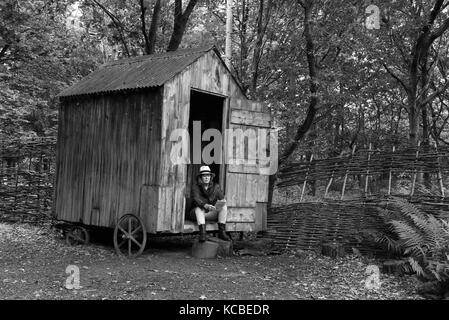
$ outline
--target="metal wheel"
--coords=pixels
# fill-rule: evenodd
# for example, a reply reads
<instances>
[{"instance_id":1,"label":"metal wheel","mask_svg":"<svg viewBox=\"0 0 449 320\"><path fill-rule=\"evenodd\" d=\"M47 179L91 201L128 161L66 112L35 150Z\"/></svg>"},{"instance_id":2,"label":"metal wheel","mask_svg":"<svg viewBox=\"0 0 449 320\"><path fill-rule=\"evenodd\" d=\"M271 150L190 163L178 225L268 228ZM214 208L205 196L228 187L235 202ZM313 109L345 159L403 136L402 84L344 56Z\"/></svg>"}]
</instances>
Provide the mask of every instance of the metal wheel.
<instances>
[{"instance_id":1,"label":"metal wheel","mask_svg":"<svg viewBox=\"0 0 449 320\"><path fill-rule=\"evenodd\" d=\"M67 231L66 236L66 243L71 246L80 245L85 245L89 244L90 240L90 236L88 230L85 228L81 226L74 226Z\"/></svg>"},{"instance_id":2,"label":"metal wheel","mask_svg":"<svg viewBox=\"0 0 449 320\"><path fill-rule=\"evenodd\" d=\"M142 253L145 248L147 237L145 226L140 218L132 214L126 214L120 218L114 230L114 236L113 240L115 249L118 255L125 256L129 258L133 258L138 256Z\"/></svg>"}]
</instances>

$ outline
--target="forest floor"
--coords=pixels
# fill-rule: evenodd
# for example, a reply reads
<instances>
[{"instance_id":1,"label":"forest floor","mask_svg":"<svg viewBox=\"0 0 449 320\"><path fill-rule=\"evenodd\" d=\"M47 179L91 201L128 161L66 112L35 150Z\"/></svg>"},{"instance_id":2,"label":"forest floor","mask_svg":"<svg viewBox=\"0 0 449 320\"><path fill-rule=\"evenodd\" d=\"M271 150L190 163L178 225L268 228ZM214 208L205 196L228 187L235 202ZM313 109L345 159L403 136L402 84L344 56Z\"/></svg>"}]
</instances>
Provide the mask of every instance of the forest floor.
<instances>
[{"instance_id":1,"label":"forest floor","mask_svg":"<svg viewBox=\"0 0 449 320\"><path fill-rule=\"evenodd\" d=\"M232 257L207 260L195 259L189 255L193 237L153 240L141 256L135 259L129 259L117 256L108 241L94 241L90 245L69 247L59 233L48 224L0 223L0 299L160 299L182 300L186 299L219 300L246 299L253 300L274 299L292 300L305 299L423 299L415 293L419 282L412 276L380 275L380 288L371 290L366 287L368 266L378 262L363 257L351 256L335 259L301 251L272 255L237 255ZM81 288L74 290L66 289L66 269L70 264L79 267Z\"/></svg>"}]
</instances>

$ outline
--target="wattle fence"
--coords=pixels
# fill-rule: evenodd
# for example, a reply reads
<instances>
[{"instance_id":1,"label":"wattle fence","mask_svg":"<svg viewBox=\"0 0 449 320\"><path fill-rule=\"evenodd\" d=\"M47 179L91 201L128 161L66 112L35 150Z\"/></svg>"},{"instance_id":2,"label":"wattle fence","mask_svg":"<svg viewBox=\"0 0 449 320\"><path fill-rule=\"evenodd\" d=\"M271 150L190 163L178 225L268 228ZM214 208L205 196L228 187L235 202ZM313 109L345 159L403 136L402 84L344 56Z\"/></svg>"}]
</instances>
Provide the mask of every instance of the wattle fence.
<instances>
[{"instance_id":1,"label":"wattle fence","mask_svg":"<svg viewBox=\"0 0 449 320\"><path fill-rule=\"evenodd\" d=\"M354 253L353 248L364 254L373 254L380 255L384 253L382 248L370 241L367 236L369 231L382 231L387 227L379 214L379 208L391 209L390 197L372 199L336 201L330 200L323 202L305 202L273 207L268 218L268 230L267 235L272 238L278 250L300 249L305 250L320 251L323 243L340 243L348 253ZM411 201L423 211L443 219L449 219L449 199L442 199L438 197L418 197Z\"/></svg>"},{"instance_id":2,"label":"wattle fence","mask_svg":"<svg viewBox=\"0 0 449 320\"><path fill-rule=\"evenodd\" d=\"M341 157L314 160L313 156L307 161L291 163L281 170L276 188L278 193L287 194L288 204L274 204L268 216L268 234L274 241L279 250L296 249L320 251L322 243L339 243L350 252L354 249L366 253L379 253L379 248L368 242L363 235L370 230L384 230L386 226L379 214L379 208L387 207L392 197L404 198L415 204L424 211L444 219L449 219L449 198L446 199L449 168L449 148L423 147L386 151L367 149L361 149Z\"/></svg>"},{"instance_id":3,"label":"wattle fence","mask_svg":"<svg viewBox=\"0 0 449 320\"><path fill-rule=\"evenodd\" d=\"M6 141L0 141L0 210L1 218L15 220L19 219L26 220L30 220L39 219L49 214L52 208L54 178L55 176L55 157L56 137L40 137L29 139L17 139Z\"/></svg>"}]
</instances>

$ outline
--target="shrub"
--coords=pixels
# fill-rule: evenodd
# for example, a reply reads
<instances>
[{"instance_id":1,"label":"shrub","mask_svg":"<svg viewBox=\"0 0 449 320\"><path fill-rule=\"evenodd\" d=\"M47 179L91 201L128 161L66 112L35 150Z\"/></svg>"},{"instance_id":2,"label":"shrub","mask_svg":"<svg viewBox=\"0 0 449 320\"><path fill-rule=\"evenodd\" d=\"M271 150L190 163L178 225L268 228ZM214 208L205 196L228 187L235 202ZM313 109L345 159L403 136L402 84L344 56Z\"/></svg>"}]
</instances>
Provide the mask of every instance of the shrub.
<instances>
[{"instance_id":1,"label":"shrub","mask_svg":"<svg viewBox=\"0 0 449 320\"><path fill-rule=\"evenodd\" d=\"M386 224L386 228L382 230L378 230L369 232L376 242L383 245L392 253L408 257L410 271L414 272L419 276L427 280L435 280L439 282L445 282L449 281L449 225L448 221L438 218L433 215L422 212L418 207L400 198L395 198L388 203L387 209L379 209L380 215Z\"/></svg>"}]
</instances>

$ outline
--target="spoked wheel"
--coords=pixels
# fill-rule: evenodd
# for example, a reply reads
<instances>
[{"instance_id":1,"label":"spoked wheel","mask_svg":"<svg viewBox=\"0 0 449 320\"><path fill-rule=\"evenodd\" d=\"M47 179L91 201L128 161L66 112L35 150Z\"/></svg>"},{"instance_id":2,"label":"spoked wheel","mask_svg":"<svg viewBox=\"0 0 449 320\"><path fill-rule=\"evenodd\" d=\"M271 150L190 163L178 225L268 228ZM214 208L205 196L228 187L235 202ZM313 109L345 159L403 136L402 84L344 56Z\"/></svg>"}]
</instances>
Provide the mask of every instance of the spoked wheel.
<instances>
[{"instance_id":1,"label":"spoked wheel","mask_svg":"<svg viewBox=\"0 0 449 320\"><path fill-rule=\"evenodd\" d=\"M126 214L120 218L115 228L114 233L114 246L117 253L119 255L125 256L129 258L133 258L138 256L142 253L145 248L147 237L145 226L140 218L132 214Z\"/></svg>"},{"instance_id":2,"label":"spoked wheel","mask_svg":"<svg viewBox=\"0 0 449 320\"><path fill-rule=\"evenodd\" d=\"M90 236L88 230L85 228L81 226L75 226L73 227L67 231L66 236L66 243L71 246L80 245L85 245L89 244L90 240Z\"/></svg>"}]
</instances>

